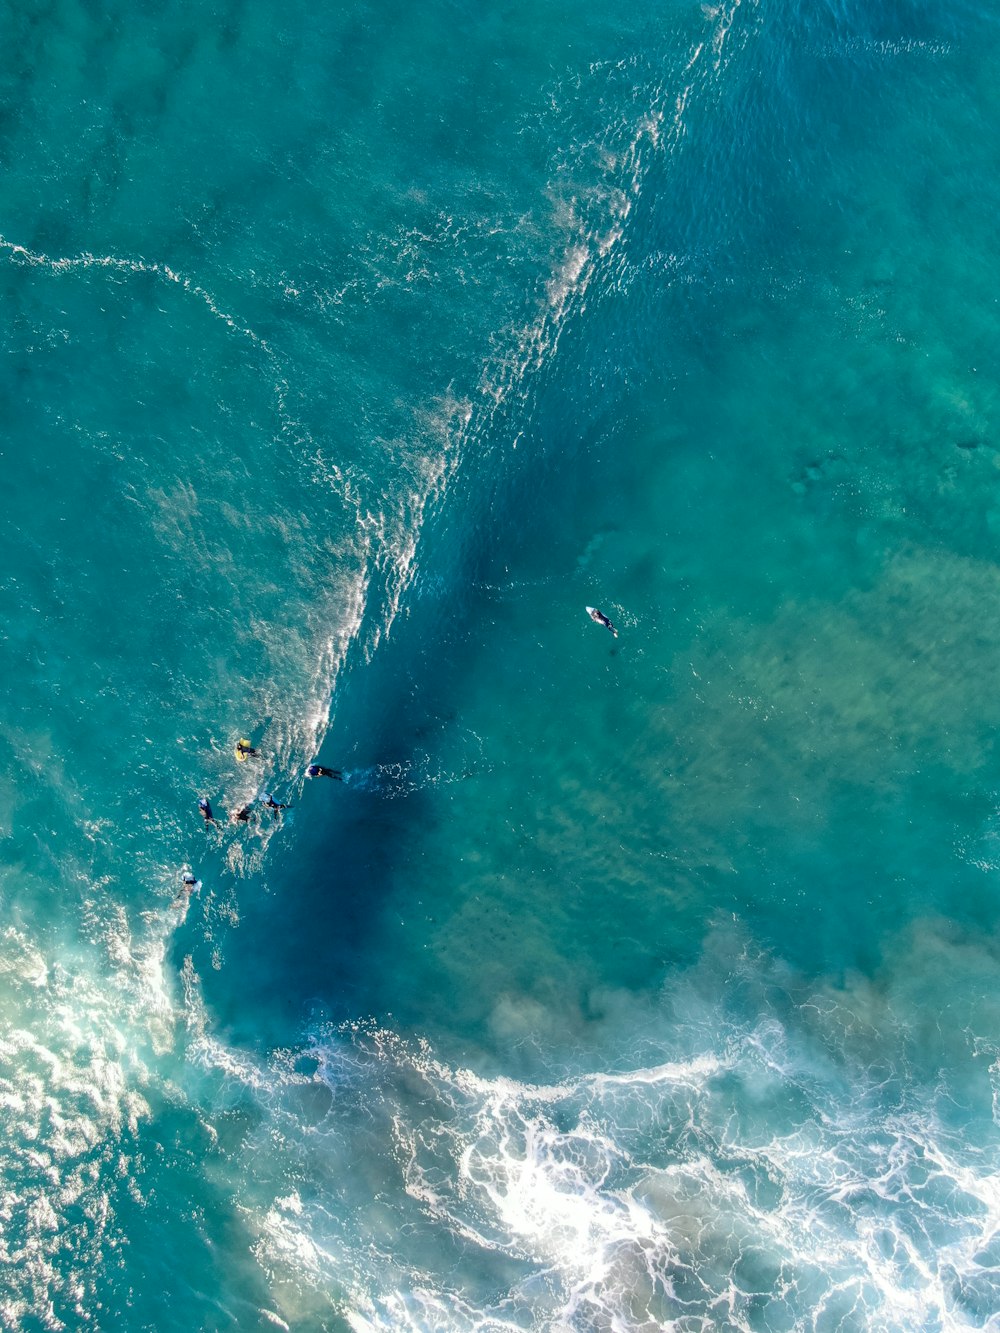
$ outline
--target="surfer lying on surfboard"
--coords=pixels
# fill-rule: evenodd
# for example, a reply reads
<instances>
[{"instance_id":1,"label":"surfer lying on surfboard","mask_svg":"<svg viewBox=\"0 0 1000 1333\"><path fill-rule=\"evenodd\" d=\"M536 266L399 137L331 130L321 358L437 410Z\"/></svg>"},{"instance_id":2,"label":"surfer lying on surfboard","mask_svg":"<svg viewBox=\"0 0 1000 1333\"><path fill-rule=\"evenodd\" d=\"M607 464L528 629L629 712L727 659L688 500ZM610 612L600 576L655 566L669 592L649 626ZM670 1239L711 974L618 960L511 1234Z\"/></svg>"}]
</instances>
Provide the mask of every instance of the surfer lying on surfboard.
<instances>
[{"instance_id":1,"label":"surfer lying on surfboard","mask_svg":"<svg viewBox=\"0 0 1000 1333\"><path fill-rule=\"evenodd\" d=\"M198 800L198 807L204 819L206 826L210 824L218 827L218 822L215 818L208 798L203 797Z\"/></svg>"},{"instance_id":2,"label":"surfer lying on surfboard","mask_svg":"<svg viewBox=\"0 0 1000 1333\"><path fill-rule=\"evenodd\" d=\"M598 609L593 607L588 606L586 609L591 619L596 623L605 627L617 638L618 634L617 630L610 619Z\"/></svg>"},{"instance_id":3,"label":"surfer lying on surfboard","mask_svg":"<svg viewBox=\"0 0 1000 1333\"><path fill-rule=\"evenodd\" d=\"M182 884L173 903L174 909L182 909L188 901L192 893L201 891L202 884L189 870L182 874Z\"/></svg>"}]
</instances>

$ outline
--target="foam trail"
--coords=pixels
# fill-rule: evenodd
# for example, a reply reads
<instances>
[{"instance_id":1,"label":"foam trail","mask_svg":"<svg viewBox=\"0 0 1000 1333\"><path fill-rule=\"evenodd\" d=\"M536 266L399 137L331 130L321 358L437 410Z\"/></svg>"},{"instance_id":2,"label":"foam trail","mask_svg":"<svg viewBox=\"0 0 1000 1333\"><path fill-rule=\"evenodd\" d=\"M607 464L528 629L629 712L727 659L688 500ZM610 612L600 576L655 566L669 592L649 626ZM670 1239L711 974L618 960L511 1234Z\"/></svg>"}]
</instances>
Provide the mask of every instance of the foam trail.
<instances>
[{"instance_id":1,"label":"foam trail","mask_svg":"<svg viewBox=\"0 0 1000 1333\"><path fill-rule=\"evenodd\" d=\"M90 269L113 271L131 275L146 274L154 276L174 285L201 301L211 313L233 331L243 336L273 357L273 352L267 341L248 326L241 323L220 307L210 292L195 280L175 270L166 263L110 255L100 256L85 252L75 256L53 258L43 253L35 252L0 235L0 250L5 250L13 261L59 273Z\"/></svg>"},{"instance_id":2,"label":"foam trail","mask_svg":"<svg viewBox=\"0 0 1000 1333\"><path fill-rule=\"evenodd\" d=\"M356 789L390 799L409 796L421 791L461 782L490 771L492 766L486 757L483 739L474 732L468 734L467 756L459 768L443 765L439 757L427 751L418 753L397 762L383 762L364 769L343 769L343 781Z\"/></svg>"}]
</instances>

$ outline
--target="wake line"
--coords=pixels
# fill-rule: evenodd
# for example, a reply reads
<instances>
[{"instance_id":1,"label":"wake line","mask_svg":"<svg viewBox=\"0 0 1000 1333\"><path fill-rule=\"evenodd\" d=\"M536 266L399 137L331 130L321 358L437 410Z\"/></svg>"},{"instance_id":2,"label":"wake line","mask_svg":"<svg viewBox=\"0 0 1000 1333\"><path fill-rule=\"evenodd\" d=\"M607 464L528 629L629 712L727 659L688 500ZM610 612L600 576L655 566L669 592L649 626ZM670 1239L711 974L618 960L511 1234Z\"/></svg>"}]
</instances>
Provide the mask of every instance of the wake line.
<instances>
[{"instance_id":1,"label":"wake line","mask_svg":"<svg viewBox=\"0 0 1000 1333\"><path fill-rule=\"evenodd\" d=\"M307 434L287 409L288 382L281 373L279 357L268 341L252 328L221 308L210 291L192 278L161 262L127 258L113 255L99 256L87 251L73 257L54 257L33 251L0 235L0 251L7 251L11 261L49 270L54 273L63 273L78 269L102 269L130 275L149 275L171 283L202 302L207 309L233 332L247 339L268 357L277 373L273 388L278 418L284 430L303 440Z\"/></svg>"},{"instance_id":2,"label":"wake line","mask_svg":"<svg viewBox=\"0 0 1000 1333\"><path fill-rule=\"evenodd\" d=\"M0 249L8 251L11 259L59 273L81 268L96 268L131 274L149 274L171 282L202 301L211 312L232 330L243 335L273 358L275 354L267 341L246 325L242 324L220 307L208 290L187 276L162 263L116 256L98 256L86 251L75 257L53 258L42 253L34 252L0 235Z\"/></svg>"}]
</instances>

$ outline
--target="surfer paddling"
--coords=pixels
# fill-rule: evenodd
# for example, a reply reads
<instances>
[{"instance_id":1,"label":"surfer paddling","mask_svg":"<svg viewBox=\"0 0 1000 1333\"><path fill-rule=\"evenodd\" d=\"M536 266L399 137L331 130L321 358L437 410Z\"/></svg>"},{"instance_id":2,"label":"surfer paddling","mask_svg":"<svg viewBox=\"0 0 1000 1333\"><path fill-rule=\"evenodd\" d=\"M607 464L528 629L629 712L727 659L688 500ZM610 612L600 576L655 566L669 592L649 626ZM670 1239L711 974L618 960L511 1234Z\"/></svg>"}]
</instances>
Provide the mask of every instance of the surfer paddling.
<instances>
[{"instance_id":1,"label":"surfer paddling","mask_svg":"<svg viewBox=\"0 0 1000 1333\"><path fill-rule=\"evenodd\" d=\"M191 871L185 871L182 876L181 886L173 902L173 908L179 910L185 908L192 894L199 893L202 887L201 883Z\"/></svg>"},{"instance_id":2,"label":"surfer paddling","mask_svg":"<svg viewBox=\"0 0 1000 1333\"><path fill-rule=\"evenodd\" d=\"M586 609L591 619L596 623L601 625L610 631L614 637L618 638L618 632L610 619L602 612L598 608L588 606Z\"/></svg>"},{"instance_id":3,"label":"surfer paddling","mask_svg":"<svg viewBox=\"0 0 1000 1333\"><path fill-rule=\"evenodd\" d=\"M213 814L210 802L207 797L201 797L198 802L199 809L204 819L206 827L209 825L219 827L218 823Z\"/></svg>"}]
</instances>

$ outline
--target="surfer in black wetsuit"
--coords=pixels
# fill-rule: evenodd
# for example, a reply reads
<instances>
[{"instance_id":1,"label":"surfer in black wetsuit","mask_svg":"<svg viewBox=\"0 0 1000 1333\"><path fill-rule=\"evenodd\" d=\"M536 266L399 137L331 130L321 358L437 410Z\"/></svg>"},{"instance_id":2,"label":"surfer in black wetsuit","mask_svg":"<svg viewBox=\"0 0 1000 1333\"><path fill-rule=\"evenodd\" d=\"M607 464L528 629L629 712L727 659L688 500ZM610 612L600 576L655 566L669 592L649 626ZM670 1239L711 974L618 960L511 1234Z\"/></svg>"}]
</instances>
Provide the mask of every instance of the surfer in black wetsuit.
<instances>
[{"instance_id":1,"label":"surfer in black wetsuit","mask_svg":"<svg viewBox=\"0 0 1000 1333\"><path fill-rule=\"evenodd\" d=\"M200 798L198 802L199 809L205 821L206 827L210 824L218 827L218 821L214 818L208 798Z\"/></svg>"},{"instance_id":2,"label":"surfer in black wetsuit","mask_svg":"<svg viewBox=\"0 0 1000 1333\"><path fill-rule=\"evenodd\" d=\"M230 816L233 823L243 823L248 824L250 819L251 807L248 803L238 810L232 812Z\"/></svg>"},{"instance_id":3,"label":"surfer in black wetsuit","mask_svg":"<svg viewBox=\"0 0 1000 1333\"><path fill-rule=\"evenodd\" d=\"M597 608L587 608L590 616L594 622L603 626L611 632L614 637L618 638L618 632L610 619Z\"/></svg>"},{"instance_id":4,"label":"surfer in black wetsuit","mask_svg":"<svg viewBox=\"0 0 1000 1333\"><path fill-rule=\"evenodd\" d=\"M290 808L287 804L276 802L271 794L267 793L262 793L259 798L262 804L276 813L283 810Z\"/></svg>"},{"instance_id":5,"label":"surfer in black wetsuit","mask_svg":"<svg viewBox=\"0 0 1000 1333\"><path fill-rule=\"evenodd\" d=\"M343 777L340 770L336 770L316 764L310 764L305 771L308 778L322 777L326 777L341 781L343 781Z\"/></svg>"}]
</instances>

